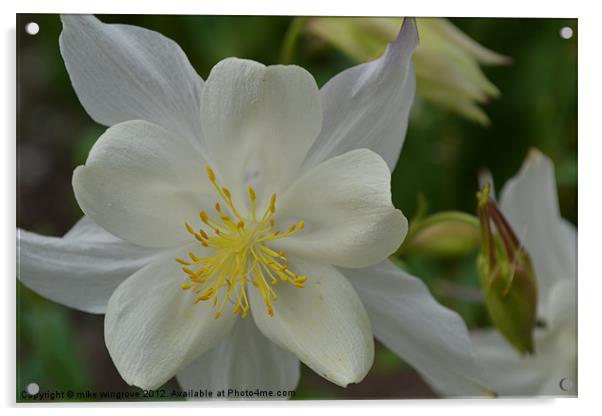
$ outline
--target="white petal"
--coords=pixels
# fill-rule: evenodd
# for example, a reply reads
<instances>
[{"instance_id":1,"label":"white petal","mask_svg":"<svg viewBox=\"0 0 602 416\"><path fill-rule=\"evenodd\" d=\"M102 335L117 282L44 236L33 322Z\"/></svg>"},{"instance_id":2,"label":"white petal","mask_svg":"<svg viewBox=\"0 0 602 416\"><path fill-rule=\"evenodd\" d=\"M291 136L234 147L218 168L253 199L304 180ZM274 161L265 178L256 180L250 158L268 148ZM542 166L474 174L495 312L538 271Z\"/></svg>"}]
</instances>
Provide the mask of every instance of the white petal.
<instances>
[{"instance_id":1,"label":"white petal","mask_svg":"<svg viewBox=\"0 0 602 416\"><path fill-rule=\"evenodd\" d=\"M537 277L540 306L540 313L545 314L543 307L547 301L551 287L559 280L574 280L576 271L575 264L576 247L570 247L570 242L565 223L560 216L553 162L537 150L532 150L518 174L507 182L501 192L500 203L501 209L507 217L518 237L531 255Z\"/></svg>"},{"instance_id":2,"label":"white petal","mask_svg":"<svg viewBox=\"0 0 602 416\"><path fill-rule=\"evenodd\" d=\"M576 385L576 358L574 346L570 347L564 343L557 333L537 330L535 334L535 345L536 355L521 357L496 330L481 330L473 332L472 337L475 350L480 363L485 372L487 381L500 396L561 395L568 394L560 389L560 382L562 378L569 378Z\"/></svg>"},{"instance_id":3,"label":"white petal","mask_svg":"<svg viewBox=\"0 0 602 416\"><path fill-rule=\"evenodd\" d=\"M325 161L308 172L289 188L283 197L274 217L278 226L283 220L292 218L305 221L306 227L302 232L276 241L273 245L278 248L310 260L347 267L364 267L378 262L389 256L399 247L407 232L407 221L403 214L392 205L390 186L390 172L381 157L368 149L358 149Z\"/></svg>"},{"instance_id":4,"label":"white petal","mask_svg":"<svg viewBox=\"0 0 602 416\"><path fill-rule=\"evenodd\" d=\"M563 218L562 222L564 230L564 239L567 265L566 266L567 270L571 270L574 272L570 275L576 278L577 276L577 254L578 248L577 227L569 221L568 221Z\"/></svg>"},{"instance_id":5,"label":"white petal","mask_svg":"<svg viewBox=\"0 0 602 416\"><path fill-rule=\"evenodd\" d=\"M109 299L114 290L130 275L150 262L152 257L156 254L155 250L135 246L110 235L88 219L83 218L63 238L38 235L24 230L18 230L17 251L18 277L23 284L37 293L51 300L82 311L93 313L104 313Z\"/></svg>"},{"instance_id":6,"label":"white petal","mask_svg":"<svg viewBox=\"0 0 602 416\"><path fill-rule=\"evenodd\" d=\"M383 56L374 61L356 66L340 73L322 87L321 93L324 116L323 127L307 158L306 165L310 167L325 159L359 148L369 148L382 156L392 171L395 166L405 137L410 109L413 102L416 85L414 70L411 60L412 53L418 44L418 36L414 19L406 18L398 36L388 47Z\"/></svg>"},{"instance_id":7,"label":"white petal","mask_svg":"<svg viewBox=\"0 0 602 416\"><path fill-rule=\"evenodd\" d=\"M74 88L83 106L95 121L108 126L129 120L141 119L155 123L199 145L200 130L199 102L203 81L193 69L184 53L175 42L156 32L138 27L118 24L104 24L93 16L77 15L62 15L63 29L60 38L60 48Z\"/></svg>"},{"instance_id":8,"label":"white petal","mask_svg":"<svg viewBox=\"0 0 602 416\"><path fill-rule=\"evenodd\" d=\"M521 358L517 351L513 348L495 330L475 331L473 338L474 346L482 366L485 370L492 386L500 395L533 395L538 393L538 388L544 377L543 370L536 365L537 361L530 358ZM537 350L537 355L541 354Z\"/></svg>"},{"instance_id":9,"label":"white petal","mask_svg":"<svg viewBox=\"0 0 602 416\"><path fill-rule=\"evenodd\" d=\"M100 227L92 220L88 216L83 216L64 236L65 239L72 240L94 242L125 242L122 240Z\"/></svg>"},{"instance_id":10,"label":"white petal","mask_svg":"<svg viewBox=\"0 0 602 416\"><path fill-rule=\"evenodd\" d=\"M426 380L446 387L446 392L451 395L474 396L490 395L492 393L481 379L481 374L476 363L465 323L456 313L442 306L435 301L422 281L400 270L388 260L375 266L364 269L342 269L343 274L348 277L364 303L373 325L375 336L386 346L405 360L424 376Z\"/></svg>"},{"instance_id":11,"label":"white petal","mask_svg":"<svg viewBox=\"0 0 602 416\"><path fill-rule=\"evenodd\" d=\"M262 297L257 289L251 287L249 292L253 317L259 329L271 340L278 345L292 352L303 362L318 374L336 384L344 387L350 383L358 383L363 379L371 367L374 359L374 342L369 319L359 298L347 280L332 266L310 263L295 259L289 258L289 269L300 275L308 276L304 289L282 282L273 287L279 298L273 302L273 316L269 316Z\"/></svg>"},{"instance_id":12,"label":"white petal","mask_svg":"<svg viewBox=\"0 0 602 416\"><path fill-rule=\"evenodd\" d=\"M195 294L182 290L180 286L186 281L185 275L175 258L184 256L190 247L183 247L182 249L164 253L152 263L132 275L121 284L110 298L107 308L105 320L105 341L113 362L123 379L129 384L145 389L158 388L183 368L201 355L215 346L229 333L237 319L233 313L223 313L219 319L214 318L215 313L210 303L202 301L194 305Z\"/></svg>"},{"instance_id":13,"label":"white petal","mask_svg":"<svg viewBox=\"0 0 602 416\"><path fill-rule=\"evenodd\" d=\"M177 380L184 391L206 389L212 392L215 399L217 391L233 389L241 391L256 389L275 392L295 390L300 376L300 364L295 355L278 347L267 339L258 329L251 318L240 319L228 337L223 340L215 347L178 373Z\"/></svg>"},{"instance_id":14,"label":"white petal","mask_svg":"<svg viewBox=\"0 0 602 416\"><path fill-rule=\"evenodd\" d=\"M551 330L555 330L561 328L577 328L577 303L576 280L563 280L558 282L550 289L550 293L546 310L548 313L546 323Z\"/></svg>"},{"instance_id":15,"label":"white petal","mask_svg":"<svg viewBox=\"0 0 602 416\"><path fill-rule=\"evenodd\" d=\"M138 245L149 247L171 247L190 241L190 236L184 228L184 221L194 223L198 218L199 209L203 208L203 194L209 190L209 182L204 173L202 158L182 142L157 125L143 121L128 121L109 128L96 142L89 155L85 165L77 168L73 176L73 185L77 201L83 211L97 223L113 234Z\"/></svg>"},{"instance_id":16,"label":"white petal","mask_svg":"<svg viewBox=\"0 0 602 416\"><path fill-rule=\"evenodd\" d=\"M320 130L322 118L319 91L314 79L308 72L298 66L265 66L254 61L229 58L220 62L212 69L202 93L201 104L201 120L211 157L227 186L236 187L246 183L270 183L270 192L276 191L294 175Z\"/></svg>"}]
</instances>

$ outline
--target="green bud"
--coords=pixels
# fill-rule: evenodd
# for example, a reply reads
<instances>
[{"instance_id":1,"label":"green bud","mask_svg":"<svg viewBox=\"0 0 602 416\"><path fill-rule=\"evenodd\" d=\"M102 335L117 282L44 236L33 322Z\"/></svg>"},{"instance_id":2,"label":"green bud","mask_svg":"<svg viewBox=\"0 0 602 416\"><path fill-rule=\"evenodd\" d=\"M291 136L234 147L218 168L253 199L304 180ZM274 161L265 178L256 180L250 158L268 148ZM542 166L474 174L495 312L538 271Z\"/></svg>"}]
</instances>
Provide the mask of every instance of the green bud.
<instances>
[{"instance_id":1,"label":"green bud","mask_svg":"<svg viewBox=\"0 0 602 416\"><path fill-rule=\"evenodd\" d=\"M430 216L412 221L409 232L401 248L401 254L417 254L437 258L446 258L464 256L469 254L477 248L480 240L478 219L468 214L450 211L437 213Z\"/></svg>"},{"instance_id":2,"label":"green bud","mask_svg":"<svg viewBox=\"0 0 602 416\"><path fill-rule=\"evenodd\" d=\"M489 118L479 106L500 95L498 88L485 76L479 65L497 65L510 63L510 59L485 48L463 33L447 19L439 18L417 18L417 24L420 42L413 55L417 84L417 96L444 108L472 121L485 125L489 123ZM305 30L316 37L333 45L358 62L365 62L376 58L382 54L388 42L395 38L404 18L372 18L312 17L306 23Z\"/></svg>"},{"instance_id":3,"label":"green bud","mask_svg":"<svg viewBox=\"0 0 602 416\"><path fill-rule=\"evenodd\" d=\"M534 353L533 332L536 322L537 288L535 275L529 254L521 244L508 222L498 208L496 204L489 196L490 187L487 183L481 192L477 192L478 206L478 213L481 229L481 250L477 262L478 269L488 311L493 323L500 332L521 354Z\"/></svg>"}]
</instances>

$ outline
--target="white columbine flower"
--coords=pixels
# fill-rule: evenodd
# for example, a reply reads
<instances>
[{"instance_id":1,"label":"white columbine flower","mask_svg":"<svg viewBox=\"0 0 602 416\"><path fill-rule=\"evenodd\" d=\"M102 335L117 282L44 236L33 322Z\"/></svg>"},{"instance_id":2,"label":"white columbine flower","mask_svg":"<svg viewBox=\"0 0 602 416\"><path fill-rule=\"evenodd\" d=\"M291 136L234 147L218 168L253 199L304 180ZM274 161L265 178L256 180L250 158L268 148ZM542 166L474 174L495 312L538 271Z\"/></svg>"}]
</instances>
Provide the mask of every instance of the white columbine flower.
<instances>
[{"instance_id":1,"label":"white columbine flower","mask_svg":"<svg viewBox=\"0 0 602 416\"><path fill-rule=\"evenodd\" d=\"M500 395L524 396L543 395L556 396L566 394L575 395L577 390L576 273L577 227L560 217L553 162L536 150L532 150L518 174L507 182L500 195L500 209L506 217L529 253L534 267L538 288L538 317L542 327L535 328L534 336L535 354L522 356L494 329L479 330L473 333L473 339L479 360L490 386Z\"/></svg>"},{"instance_id":2,"label":"white columbine flower","mask_svg":"<svg viewBox=\"0 0 602 416\"><path fill-rule=\"evenodd\" d=\"M327 379L341 386L362 381L374 361L374 335L428 378L438 379L458 394L483 394L465 326L459 316L437 304L421 281L395 268L386 258L400 245L407 231L407 220L391 203L390 174L398 158L416 85L410 57L418 41L414 21L408 18L399 35L380 59L343 71L319 90L310 74L298 66L265 66L249 60L225 59L216 65L205 82L196 74L178 45L158 33L137 27L103 24L94 17L64 16L60 47L76 94L93 119L111 127L97 140L85 164L73 172L75 197L86 216L62 238L46 237L20 230L20 280L27 286L52 300L91 313L105 313L105 341L111 356L124 381L143 388L157 388L175 375L183 388L294 389L299 379L299 360Z\"/></svg>"}]
</instances>

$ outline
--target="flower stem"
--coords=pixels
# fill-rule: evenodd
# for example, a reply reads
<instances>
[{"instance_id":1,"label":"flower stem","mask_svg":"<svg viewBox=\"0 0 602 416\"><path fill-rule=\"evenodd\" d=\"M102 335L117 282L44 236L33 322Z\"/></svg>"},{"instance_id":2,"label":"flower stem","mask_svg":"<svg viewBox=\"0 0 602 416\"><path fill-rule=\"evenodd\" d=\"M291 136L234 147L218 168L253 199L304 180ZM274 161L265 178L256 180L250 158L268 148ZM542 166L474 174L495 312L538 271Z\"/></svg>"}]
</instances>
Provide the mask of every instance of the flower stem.
<instances>
[{"instance_id":1,"label":"flower stem","mask_svg":"<svg viewBox=\"0 0 602 416\"><path fill-rule=\"evenodd\" d=\"M280 62L283 64L290 64L293 60L293 56L295 48L297 41L301 34L303 30L308 19L309 18L305 16L304 16L294 18L289 27L284 39L280 54Z\"/></svg>"}]
</instances>

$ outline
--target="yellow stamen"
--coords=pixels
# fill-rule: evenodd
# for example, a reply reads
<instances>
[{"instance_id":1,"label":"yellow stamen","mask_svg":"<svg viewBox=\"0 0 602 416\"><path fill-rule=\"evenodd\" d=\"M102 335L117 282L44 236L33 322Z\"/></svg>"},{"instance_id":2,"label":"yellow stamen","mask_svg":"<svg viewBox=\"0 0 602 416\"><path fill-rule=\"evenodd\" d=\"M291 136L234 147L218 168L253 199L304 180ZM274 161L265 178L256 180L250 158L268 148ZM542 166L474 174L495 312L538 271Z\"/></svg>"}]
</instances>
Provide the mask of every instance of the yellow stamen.
<instances>
[{"instance_id":1,"label":"yellow stamen","mask_svg":"<svg viewBox=\"0 0 602 416\"><path fill-rule=\"evenodd\" d=\"M248 189L249 199L251 203L252 217L255 222L256 220L256 194L252 186L249 186Z\"/></svg>"},{"instance_id":2,"label":"yellow stamen","mask_svg":"<svg viewBox=\"0 0 602 416\"><path fill-rule=\"evenodd\" d=\"M203 211L200 212L200 217L203 222L207 224L208 224L208 217L207 213L206 213Z\"/></svg>"},{"instance_id":3,"label":"yellow stamen","mask_svg":"<svg viewBox=\"0 0 602 416\"><path fill-rule=\"evenodd\" d=\"M196 295L193 303L204 301L211 301L217 319L221 316L227 302L234 304L233 313L244 318L249 314L250 306L246 291L247 282L255 286L263 298L268 314L273 317L274 311L273 302L279 298L272 287L281 280L301 289L308 277L297 275L288 268L288 260L283 250L276 251L266 245L271 241L280 239L300 232L305 227L302 220L291 226L283 233L275 228L276 224L272 217L276 211L276 194L272 194L269 204L260 220L257 219L256 206L257 196L255 190L250 185L247 189L251 213L251 218L244 217L234 206L231 191L217 183L215 172L208 165L205 172L221 200L214 205L219 218L213 218L204 211L200 211L199 216L202 222L207 228L196 231L189 223L185 223L186 230L202 245L211 251L206 257L199 257L192 252L188 253L189 259L175 259L183 265L182 269L189 280L181 285L182 290L189 290Z\"/></svg>"},{"instance_id":4,"label":"yellow stamen","mask_svg":"<svg viewBox=\"0 0 602 416\"><path fill-rule=\"evenodd\" d=\"M216 178L214 171L212 170L210 166L206 166L207 176L208 174L209 179L212 183L215 182Z\"/></svg>"}]
</instances>

